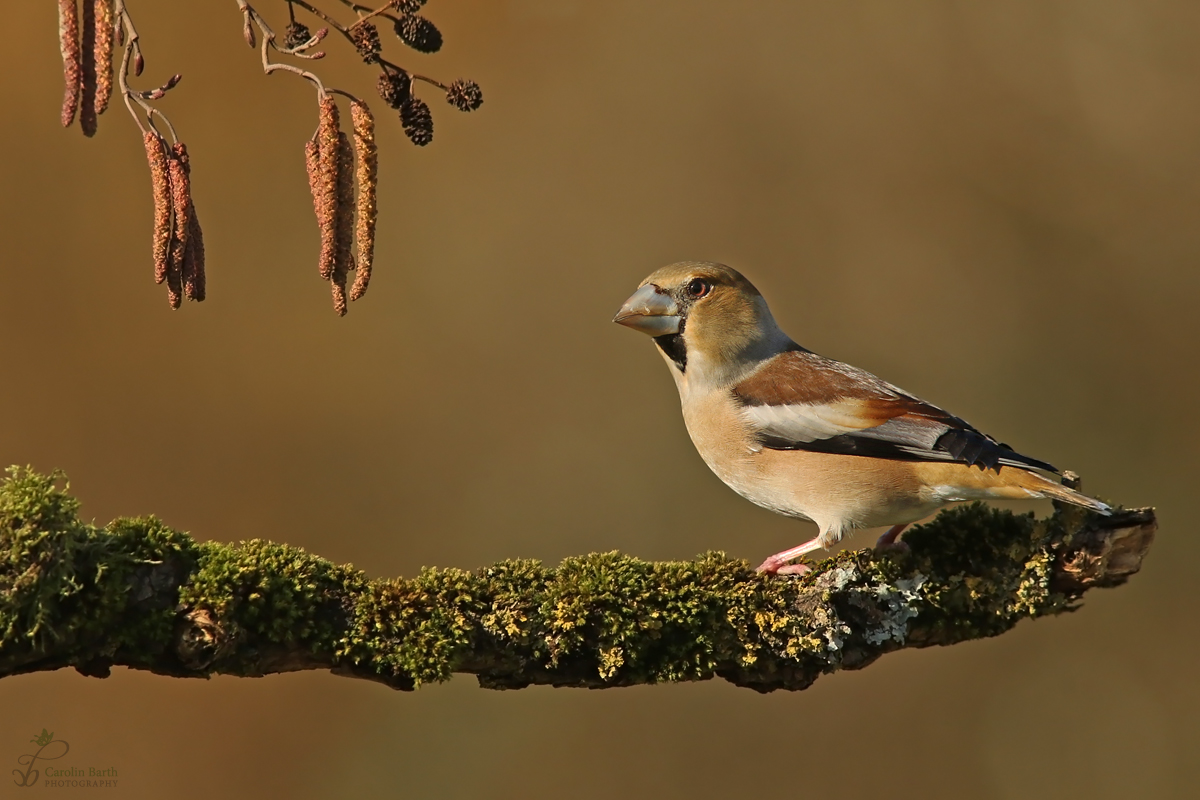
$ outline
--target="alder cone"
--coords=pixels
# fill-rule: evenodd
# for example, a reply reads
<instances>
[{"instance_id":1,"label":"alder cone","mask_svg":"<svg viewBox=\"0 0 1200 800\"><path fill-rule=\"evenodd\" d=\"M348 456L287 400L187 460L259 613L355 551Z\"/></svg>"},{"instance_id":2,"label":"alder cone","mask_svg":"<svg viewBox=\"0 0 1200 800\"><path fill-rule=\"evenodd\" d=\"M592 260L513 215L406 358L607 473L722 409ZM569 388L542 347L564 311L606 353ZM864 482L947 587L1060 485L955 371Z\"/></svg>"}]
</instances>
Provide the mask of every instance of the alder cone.
<instances>
[{"instance_id":1,"label":"alder cone","mask_svg":"<svg viewBox=\"0 0 1200 800\"><path fill-rule=\"evenodd\" d=\"M374 61L381 51L382 45L378 31L372 22L363 20L350 27L347 32L360 56L367 63Z\"/></svg>"},{"instance_id":2,"label":"alder cone","mask_svg":"<svg viewBox=\"0 0 1200 800\"><path fill-rule=\"evenodd\" d=\"M398 18L394 27L395 34L406 44L421 53L434 53L440 50L443 40L441 33L429 20L414 14L407 14Z\"/></svg>"},{"instance_id":3,"label":"alder cone","mask_svg":"<svg viewBox=\"0 0 1200 800\"><path fill-rule=\"evenodd\" d=\"M289 49L293 49L309 41L312 37L308 27L302 23L294 22L289 24L285 32L285 47Z\"/></svg>"},{"instance_id":4,"label":"alder cone","mask_svg":"<svg viewBox=\"0 0 1200 800\"><path fill-rule=\"evenodd\" d=\"M476 82L460 79L452 83L446 93L447 102L464 112L469 112L477 109L482 105L483 99L482 90Z\"/></svg>"},{"instance_id":5,"label":"alder cone","mask_svg":"<svg viewBox=\"0 0 1200 800\"><path fill-rule=\"evenodd\" d=\"M412 96L400 107L400 118L406 134L415 145L424 146L433 141L433 122L431 112L428 105L419 98Z\"/></svg>"},{"instance_id":6,"label":"alder cone","mask_svg":"<svg viewBox=\"0 0 1200 800\"><path fill-rule=\"evenodd\" d=\"M388 72L381 73L377 82L377 90L380 96L388 106L394 109L398 109L411 97L411 78L407 72L400 70L394 73Z\"/></svg>"}]
</instances>

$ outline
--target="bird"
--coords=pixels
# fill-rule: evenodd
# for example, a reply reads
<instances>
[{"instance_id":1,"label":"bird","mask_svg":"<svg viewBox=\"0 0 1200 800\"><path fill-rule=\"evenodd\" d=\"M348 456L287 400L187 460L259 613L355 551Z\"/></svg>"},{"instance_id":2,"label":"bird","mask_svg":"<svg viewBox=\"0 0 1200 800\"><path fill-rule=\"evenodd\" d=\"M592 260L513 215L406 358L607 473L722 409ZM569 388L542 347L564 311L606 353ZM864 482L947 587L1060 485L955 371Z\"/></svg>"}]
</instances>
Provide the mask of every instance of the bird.
<instances>
[{"instance_id":1,"label":"bird","mask_svg":"<svg viewBox=\"0 0 1200 800\"><path fill-rule=\"evenodd\" d=\"M851 531L889 526L876 545L881 550L906 547L899 539L905 527L951 504L975 500L1052 498L1108 515L1111 507L1045 476L1060 473L1052 464L1020 454L956 416L857 367L822 356L799 345L780 329L760 292L737 270L716 262L686 261L665 266L648 276L617 312L612 321L651 336L677 385L687 432L704 462L728 487L757 505L786 516L815 522L819 529L816 538L768 557L757 569L763 574L802 575L812 570L806 563L790 563L822 548L829 549Z\"/></svg>"}]
</instances>

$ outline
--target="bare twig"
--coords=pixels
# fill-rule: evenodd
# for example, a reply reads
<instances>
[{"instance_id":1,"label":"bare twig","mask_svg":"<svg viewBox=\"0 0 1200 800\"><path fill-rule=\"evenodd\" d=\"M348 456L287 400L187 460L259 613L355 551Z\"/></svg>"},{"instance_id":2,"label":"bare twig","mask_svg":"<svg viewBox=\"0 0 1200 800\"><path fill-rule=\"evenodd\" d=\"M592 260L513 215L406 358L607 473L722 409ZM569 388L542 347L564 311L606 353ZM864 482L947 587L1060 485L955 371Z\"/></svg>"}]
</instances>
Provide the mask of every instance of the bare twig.
<instances>
[{"instance_id":1,"label":"bare twig","mask_svg":"<svg viewBox=\"0 0 1200 800\"><path fill-rule=\"evenodd\" d=\"M328 24L348 39L352 41L347 28L343 26L334 18L318 8L302 0L289 0L289 5L294 5L299 6Z\"/></svg>"},{"instance_id":2,"label":"bare twig","mask_svg":"<svg viewBox=\"0 0 1200 800\"><path fill-rule=\"evenodd\" d=\"M180 76L176 75L160 88L147 93L135 91L129 86L129 76L131 64L135 78L142 74L144 63L139 36L132 18L127 9L125 0L115 0L115 14L123 28L125 41L121 66L118 72L118 85L127 108L138 127L144 134L148 126L157 131L154 119L158 118L165 124L173 144L179 140L174 128L169 119L159 110L150 103L151 97L158 99L167 91L178 83ZM146 119L145 126L135 109L135 105L142 111Z\"/></svg>"},{"instance_id":3,"label":"bare twig","mask_svg":"<svg viewBox=\"0 0 1200 800\"><path fill-rule=\"evenodd\" d=\"M318 76L311 72L285 63L272 62L269 53L271 49L291 54L301 54L324 36L321 32L302 47L285 50L278 47L274 30L270 26L246 0L237 0L238 5L244 16L252 20L259 29L262 36L261 49L261 57L264 73L269 75L277 71L289 72L310 81L317 90L319 96L323 96L326 92L324 85Z\"/></svg>"}]
</instances>

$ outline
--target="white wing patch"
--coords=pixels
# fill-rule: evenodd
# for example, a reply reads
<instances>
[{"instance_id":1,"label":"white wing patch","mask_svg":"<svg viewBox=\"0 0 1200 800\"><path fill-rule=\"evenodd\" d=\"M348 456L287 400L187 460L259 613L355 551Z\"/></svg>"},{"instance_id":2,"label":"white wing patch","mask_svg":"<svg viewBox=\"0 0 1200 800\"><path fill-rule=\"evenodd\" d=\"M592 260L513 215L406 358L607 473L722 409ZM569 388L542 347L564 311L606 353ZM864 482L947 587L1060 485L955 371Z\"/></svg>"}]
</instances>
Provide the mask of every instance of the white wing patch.
<instances>
[{"instance_id":1,"label":"white wing patch","mask_svg":"<svg viewBox=\"0 0 1200 800\"><path fill-rule=\"evenodd\" d=\"M810 404L767 405L745 406L742 411L748 421L760 432L783 439L805 443L871 428L879 424L878 420L862 417L855 413L860 407L856 401L850 400L827 404L816 405Z\"/></svg>"},{"instance_id":2,"label":"white wing patch","mask_svg":"<svg viewBox=\"0 0 1200 800\"><path fill-rule=\"evenodd\" d=\"M931 453L939 437L950 428L943 423L919 417L902 416L881 421L876 417L855 413L862 408L856 400L845 400L827 404L800 404L747 406L742 411L746 419L760 434L798 443L809 443L842 435L849 435L891 443L906 451L931 456L940 460L954 460L950 453Z\"/></svg>"},{"instance_id":3,"label":"white wing patch","mask_svg":"<svg viewBox=\"0 0 1200 800\"><path fill-rule=\"evenodd\" d=\"M916 417L896 417L877 427L860 431L857 435L866 438L872 438L893 443L917 452L933 451L934 447L940 436L950 429L947 425L937 422Z\"/></svg>"}]
</instances>

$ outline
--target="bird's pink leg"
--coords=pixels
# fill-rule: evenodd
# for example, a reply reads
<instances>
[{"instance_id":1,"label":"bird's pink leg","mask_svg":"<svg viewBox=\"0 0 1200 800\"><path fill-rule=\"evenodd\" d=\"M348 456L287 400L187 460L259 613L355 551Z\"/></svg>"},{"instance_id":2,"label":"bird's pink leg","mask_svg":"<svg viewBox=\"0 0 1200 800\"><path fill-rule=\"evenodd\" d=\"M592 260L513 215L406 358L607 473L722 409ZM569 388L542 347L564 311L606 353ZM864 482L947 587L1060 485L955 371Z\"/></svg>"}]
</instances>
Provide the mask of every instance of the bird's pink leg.
<instances>
[{"instance_id":1,"label":"bird's pink leg","mask_svg":"<svg viewBox=\"0 0 1200 800\"><path fill-rule=\"evenodd\" d=\"M893 549L908 550L908 545L902 541L898 541L898 537L908 526L908 524L899 524L893 526L878 539L875 549L880 551Z\"/></svg>"},{"instance_id":2,"label":"bird's pink leg","mask_svg":"<svg viewBox=\"0 0 1200 800\"><path fill-rule=\"evenodd\" d=\"M814 538L810 541L793 548L777 553L769 557L757 568L756 572L771 574L791 574L802 575L811 571L810 567L804 564L791 564L787 562L823 547L818 538Z\"/></svg>"}]
</instances>

